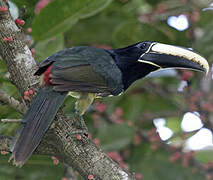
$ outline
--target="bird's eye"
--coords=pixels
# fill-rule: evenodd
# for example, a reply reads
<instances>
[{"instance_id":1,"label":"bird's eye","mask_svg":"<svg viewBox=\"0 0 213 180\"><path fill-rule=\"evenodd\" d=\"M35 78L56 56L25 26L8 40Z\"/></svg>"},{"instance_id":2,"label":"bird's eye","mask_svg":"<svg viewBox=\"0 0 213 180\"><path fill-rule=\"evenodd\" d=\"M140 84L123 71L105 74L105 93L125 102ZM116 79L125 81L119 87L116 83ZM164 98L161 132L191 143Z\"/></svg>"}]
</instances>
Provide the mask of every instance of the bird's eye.
<instances>
[{"instance_id":1,"label":"bird's eye","mask_svg":"<svg viewBox=\"0 0 213 180\"><path fill-rule=\"evenodd\" d=\"M140 49L145 49L147 46L147 44L145 43L141 43L139 46Z\"/></svg>"}]
</instances>

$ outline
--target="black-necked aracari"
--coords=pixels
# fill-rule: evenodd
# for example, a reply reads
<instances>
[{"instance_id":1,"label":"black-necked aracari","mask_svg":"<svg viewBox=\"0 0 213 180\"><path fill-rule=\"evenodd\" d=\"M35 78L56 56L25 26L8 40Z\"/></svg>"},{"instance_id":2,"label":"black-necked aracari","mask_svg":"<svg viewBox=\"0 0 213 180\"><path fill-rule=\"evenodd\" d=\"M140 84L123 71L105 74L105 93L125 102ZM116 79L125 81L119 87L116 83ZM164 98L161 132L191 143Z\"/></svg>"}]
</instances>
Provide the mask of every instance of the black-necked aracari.
<instances>
[{"instance_id":1,"label":"black-necked aracari","mask_svg":"<svg viewBox=\"0 0 213 180\"><path fill-rule=\"evenodd\" d=\"M74 47L60 51L52 55L40 63L39 67L35 74L39 76L43 74L43 82L41 87L22 120L22 126L18 131L11 149L12 152L11 159L14 159L14 164L21 166L23 165L33 152L40 142L42 137L68 94L69 94L77 99L75 107L76 111L79 115L83 115L86 110L96 97L104 97L110 95L116 96L123 92L134 82L139 79L144 77L148 74L161 68L184 68L202 71L207 73L209 69L209 65L205 58L193 51L186 48L148 41L146 42L142 42L123 48L110 50L99 48L84 46Z\"/></svg>"}]
</instances>

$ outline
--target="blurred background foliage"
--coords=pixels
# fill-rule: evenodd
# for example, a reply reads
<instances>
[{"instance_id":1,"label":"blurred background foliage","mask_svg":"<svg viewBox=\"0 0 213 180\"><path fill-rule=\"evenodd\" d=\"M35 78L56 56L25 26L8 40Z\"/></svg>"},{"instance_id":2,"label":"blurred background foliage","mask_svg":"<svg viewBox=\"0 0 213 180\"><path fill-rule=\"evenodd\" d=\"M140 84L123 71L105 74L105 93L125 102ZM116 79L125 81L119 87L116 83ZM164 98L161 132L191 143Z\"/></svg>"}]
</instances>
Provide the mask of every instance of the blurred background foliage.
<instances>
[{"instance_id":1,"label":"blurred background foliage","mask_svg":"<svg viewBox=\"0 0 213 180\"><path fill-rule=\"evenodd\" d=\"M89 129L91 138L95 143L103 148L111 158L119 163L121 167L126 168L135 173L136 179L153 180L209 180L213 179L212 132L213 128L212 119L213 106L212 77L211 73L206 77L199 73L182 70L168 70L154 73L143 80L138 81L122 96L97 100L88 110L85 119ZM81 45L87 45L105 48L118 48L141 41L155 41L193 48L207 58L210 64L213 60L213 23L212 19L213 13L210 8L205 11L201 11L210 5L211 1L207 0L68 0L13 0L10 9L14 14L14 18L24 19L25 24L19 25L26 34L26 40L36 60L40 61L52 54L64 48ZM9 155L2 151L0 157L0 180L35 180L70 179L66 168L54 158L34 155L22 169L16 168L7 162ZM7 69L0 60L0 88L17 99L21 100L20 95L8 79ZM23 116L6 105L0 102L0 119L17 119ZM0 123L0 134L13 135L19 124L13 123ZM69 116L74 103L73 99L68 96L64 112ZM77 172L73 172L77 179L82 179ZM19 15L15 13L18 7Z\"/></svg>"}]
</instances>

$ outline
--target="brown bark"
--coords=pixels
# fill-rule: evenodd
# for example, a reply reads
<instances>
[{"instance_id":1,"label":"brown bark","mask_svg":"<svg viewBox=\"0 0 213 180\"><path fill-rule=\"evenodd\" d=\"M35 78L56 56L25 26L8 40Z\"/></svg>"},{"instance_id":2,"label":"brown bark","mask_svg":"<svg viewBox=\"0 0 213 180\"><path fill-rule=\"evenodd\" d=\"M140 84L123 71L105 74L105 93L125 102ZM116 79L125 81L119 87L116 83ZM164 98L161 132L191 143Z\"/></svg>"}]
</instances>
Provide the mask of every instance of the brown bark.
<instances>
[{"instance_id":1,"label":"brown bark","mask_svg":"<svg viewBox=\"0 0 213 180\"><path fill-rule=\"evenodd\" d=\"M63 114L62 110L59 110L53 123L35 152L42 154L50 154L55 156L68 165L79 171L78 172L87 179L88 175L90 174L94 175L95 179L114 179L119 180L123 179L126 180L135 178L130 173L124 170L116 163L109 158L107 156L102 150L91 142L87 137L82 135L82 140L77 140L76 136L70 133L78 131L78 129L73 125L73 118L69 119ZM8 11L6 12L0 12L0 55L8 69L12 83L17 87L21 95L27 90L32 87L36 89L39 85L37 77L33 76L33 74L37 68L36 62L35 62L29 49L26 44L24 35L21 31L21 29L17 27ZM10 137L2 137L0 143L0 150L8 150ZM7 7L9 6L4 0L0 0L0 6ZM12 37L12 42L6 42L2 39Z\"/></svg>"}]
</instances>

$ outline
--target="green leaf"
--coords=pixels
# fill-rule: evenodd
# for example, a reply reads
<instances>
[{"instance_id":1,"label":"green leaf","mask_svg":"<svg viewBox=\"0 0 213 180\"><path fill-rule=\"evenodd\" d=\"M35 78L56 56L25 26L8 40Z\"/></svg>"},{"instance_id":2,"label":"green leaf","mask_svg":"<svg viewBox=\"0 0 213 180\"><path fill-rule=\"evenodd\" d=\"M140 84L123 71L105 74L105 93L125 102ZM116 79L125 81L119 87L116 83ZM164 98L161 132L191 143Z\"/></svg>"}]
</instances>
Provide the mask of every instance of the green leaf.
<instances>
[{"instance_id":1,"label":"green leaf","mask_svg":"<svg viewBox=\"0 0 213 180\"><path fill-rule=\"evenodd\" d=\"M64 47L64 39L63 35L59 35L54 38L52 38L42 41L38 41L40 42L36 44L35 49L35 53L36 59L40 61L41 60L43 60L54 53L56 53L58 51L63 49Z\"/></svg>"},{"instance_id":2,"label":"green leaf","mask_svg":"<svg viewBox=\"0 0 213 180\"><path fill-rule=\"evenodd\" d=\"M204 34L199 38L196 40L195 47L200 52L207 58L208 58L209 61L212 62L211 60L213 56L213 48L212 44L213 34L212 27L213 29L213 21L211 21L202 29Z\"/></svg>"},{"instance_id":3,"label":"green leaf","mask_svg":"<svg viewBox=\"0 0 213 180\"><path fill-rule=\"evenodd\" d=\"M201 163L205 163L212 162L213 160L212 152L213 154L212 150L203 150L199 151L195 151L195 158L201 162Z\"/></svg>"},{"instance_id":4,"label":"green leaf","mask_svg":"<svg viewBox=\"0 0 213 180\"><path fill-rule=\"evenodd\" d=\"M117 23L118 22L122 20L123 19L117 16L106 16L101 14L94 17L82 20L81 23L78 23L74 26L67 32L65 38L66 36L67 41L66 45L69 47L72 45L80 45L89 43L90 44L106 44L111 45L112 41L112 32L115 27L116 27ZM86 28L86 32L85 34L85 30Z\"/></svg>"},{"instance_id":5,"label":"green leaf","mask_svg":"<svg viewBox=\"0 0 213 180\"><path fill-rule=\"evenodd\" d=\"M64 168L62 164L56 165L58 166L53 165L53 162L50 157L39 156L35 156L33 155L22 168L18 168L12 165L12 163L8 163L9 155L5 156L0 156L0 165L1 163L0 170L0 179L3 180L13 180L17 179L22 180L46 180L61 179L63 176Z\"/></svg>"},{"instance_id":6,"label":"green leaf","mask_svg":"<svg viewBox=\"0 0 213 180\"><path fill-rule=\"evenodd\" d=\"M42 40L64 32L67 30L81 19L87 18L96 14L102 10L108 5L110 4L112 0L75 0L69 1L65 0L62 0L58 1L54 1L47 5L35 18L32 25L33 31L33 35L36 41L37 40Z\"/></svg>"},{"instance_id":7,"label":"green leaf","mask_svg":"<svg viewBox=\"0 0 213 180\"><path fill-rule=\"evenodd\" d=\"M22 8L24 6L31 7L29 8L34 8L34 7L38 1L39 0L30 0L32 1L24 0L19 1L21 0L12 0L12 2L16 4L19 8Z\"/></svg>"},{"instance_id":8,"label":"green leaf","mask_svg":"<svg viewBox=\"0 0 213 180\"><path fill-rule=\"evenodd\" d=\"M96 137L100 139L101 146L103 150L108 151L119 150L125 147L130 144L133 138L134 134L134 129L124 124L122 125L108 125L102 126L99 130Z\"/></svg>"},{"instance_id":9,"label":"green leaf","mask_svg":"<svg viewBox=\"0 0 213 180\"><path fill-rule=\"evenodd\" d=\"M94 45L109 45L113 47L112 38L112 33L120 22L124 22L137 18L136 13L138 8L138 4L134 1L129 2L127 3L123 3L120 1L113 1L106 9L97 15L90 18L84 19L79 23L78 23L74 26L68 31L66 33L66 46L69 47L75 45L80 45L85 44ZM141 7L143 3L139 0L140 2ZM86 29L86 34L85 32Z\"/></svg>"},{"instance_id":10,"label":"green leaf","mask_svg":"<svg viewBox=\"0 0 213 180\"><path fill-rule=\"evenodd\" d=\"M127 45L141 41L158 41L165 42L169 43L170 41L167 35L162 32L155 27L148 24L137 22L139 21L129 21L124 23L123 23L118 26L113 34L115 44L118 46L122 46Z\"/></svg>"},{"instance_id":11,"label":"green leaf","mask_svg":"<svg viewBox=\"0 0 213 180\"><path fill-rule=\"evenodd\" d=\"M161 22L157 22L159 23L154 26L159 28L158 29L162 31L162 32L166 32L166 33L168 36L170 40L171 41L166 43L169 43L174 44L180 46L186 47L190 47L191 46L190 42L191 43L189 38L188 35L190 32L190 30L180 31L177 30L169 26L166 22L167 21L159 21ZM164 43L166 42L164 41L163 41Z\"/></svg>"},{"instance_id":12,"label":"green leaf","mask_svg":"<svg viewBox=\"0 0 213 180\"><path fill-rule=\"evenodd\" d=\"M152 151L147 144L142 144L133 149L133 150L128 161L128 162L130 166L130 170L139 173L139 172L143 174L143 179L148 180L203 180L204 178L203 174L193 172L193 168L189 167L183 167L180 161L174 162L176 163L172 163L168 160L171 155L169 153L162 150Z\"/></svg>"},{"instance_id":13,"label":"green leaf","mask_svg":"<svg viewBox=\"0 0 213 180\"><path fill-rule=\"evenodd\" d=\"M154 6L160 3L160 2L162 2L163 0L146 0L147 3L149 3L150 5ZM165 0L164 1L165 1Z\"/></svg>"},{"instance_id":14,"label":"green leaf","mask_svg":"<svg viewBox=\"0 0 213 180\"><path fill-rule=\"evenodd\" d=\"M166 121L166 126L172 130L175 134L177 133L181 133L182 131L180 126L181 122L181 121L180 117L170 117L172 118L167 118Z\"/></svg>"}]
</instances>

